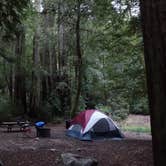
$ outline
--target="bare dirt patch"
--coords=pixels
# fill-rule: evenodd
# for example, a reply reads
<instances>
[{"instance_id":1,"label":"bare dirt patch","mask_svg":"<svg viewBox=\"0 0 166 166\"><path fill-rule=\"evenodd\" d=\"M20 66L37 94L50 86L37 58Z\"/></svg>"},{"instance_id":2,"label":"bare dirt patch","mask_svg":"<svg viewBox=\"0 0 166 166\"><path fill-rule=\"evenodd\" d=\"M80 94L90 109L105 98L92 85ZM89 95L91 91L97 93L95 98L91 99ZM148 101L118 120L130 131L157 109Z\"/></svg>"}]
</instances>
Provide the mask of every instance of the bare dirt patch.
<instances>
[{"instance_id":1,"label":"bare dirt patch","mask_svg":"<svg viewBox=\"0 0 166 166\"><path fill-rule=\"evenodd\" d=\"M127 139L131 139L146 140L151 140L152 138L150 130L150 116L136 115L129 115L128 118L118 124L122 129L124 128L137 129L138 127L138 131L137 132L135 131L126 131L124 130L123 132ZM142 129L146 129L150 131L148 132L143 132L139 131L139 128Z\"/></svg>"},{"instance_id":2,"label":"bare dirt patch","mask_svg":"<svg viewBox=\"0 0 166 166\"><path fill-rule=\"evenodd\" d=\"M136 115L131 115L133 114L129 115L127 119L126 120L125 119L123 123L124 125L133 126L140 126L140 127L144 126L145 127L149 127L150 129L150 116Z\"/></svg>"},{"instance_id":3,"label":"bare dirt patch","mask_svg":"<svg viewBox=\"0 0 166 166\"><path fill-rule=\"evenodd\" d=\"M50 125L51 131L51 138L36 138L36 133L35 128L32 128L32 132L31 134L32 138L28 137L20 132L15 132L7 133L3 131L6 129L0 128L0 159L4 164L6 166L63 166L60 155L65 152L69 152L81 155L87 157L93 157L97 159L99 163L98 166L153 166L152 153L152 146L151 139L142 139L129 137L126 132L126 138L123 140L113 140L109 139L105 140L100 140L89 142L84 142L65 136L65 127L64 123L59 125Z\"/></svg>"}]
</instances>

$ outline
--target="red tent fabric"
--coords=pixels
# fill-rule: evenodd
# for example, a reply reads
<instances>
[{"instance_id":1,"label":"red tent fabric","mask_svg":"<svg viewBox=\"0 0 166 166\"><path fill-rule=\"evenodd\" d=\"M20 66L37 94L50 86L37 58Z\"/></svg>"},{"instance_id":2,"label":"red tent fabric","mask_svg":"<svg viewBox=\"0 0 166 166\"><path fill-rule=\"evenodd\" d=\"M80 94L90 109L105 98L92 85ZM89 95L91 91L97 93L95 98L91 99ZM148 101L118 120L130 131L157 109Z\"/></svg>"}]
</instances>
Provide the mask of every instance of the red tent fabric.
<instances>
[{"instance_id":1,"label":"red tent fabric","mask_svg":"<svg viewBox=\"0 0 166 166\"><path fill-rule=\"evenodd\" d=\"M92 110L87 110L79 113L71 122L71 125L75 124L79 124L83 127L83 131L85 129L86 125L89 121L91 116L96 110L94 110L90 109Z\"/></svg>"}]
</instances>

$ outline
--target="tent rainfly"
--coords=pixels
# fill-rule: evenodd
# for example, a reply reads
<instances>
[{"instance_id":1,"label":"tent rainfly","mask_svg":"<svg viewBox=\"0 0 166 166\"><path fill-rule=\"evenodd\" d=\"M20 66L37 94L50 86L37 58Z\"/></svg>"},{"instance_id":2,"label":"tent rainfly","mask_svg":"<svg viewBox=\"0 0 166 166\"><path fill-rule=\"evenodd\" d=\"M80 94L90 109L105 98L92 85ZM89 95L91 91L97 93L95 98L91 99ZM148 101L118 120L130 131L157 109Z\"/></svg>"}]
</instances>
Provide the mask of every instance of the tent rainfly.
<instances>
[{"instance_id":1,"label":"tent rainfly","mask_svg":"<svg viewBox=\"0 0 166 166\"><path fill-rule=\"evenodd\" d=\"M70 121L70 125L68 129L67 130L66 135L82 140L89 140L107 138L120 139L124 137L117 125L114 123L112 119L103 113L97 110L87 110L80 112L75 118Z\"/></svg>"}]
</instances>

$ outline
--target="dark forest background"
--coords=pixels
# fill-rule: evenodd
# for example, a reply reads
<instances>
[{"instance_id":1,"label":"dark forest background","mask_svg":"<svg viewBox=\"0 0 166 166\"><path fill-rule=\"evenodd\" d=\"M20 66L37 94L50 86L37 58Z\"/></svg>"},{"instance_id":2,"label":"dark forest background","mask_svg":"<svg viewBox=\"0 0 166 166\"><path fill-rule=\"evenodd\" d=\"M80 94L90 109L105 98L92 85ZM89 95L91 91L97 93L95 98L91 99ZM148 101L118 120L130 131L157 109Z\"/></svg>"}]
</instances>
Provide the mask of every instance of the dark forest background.
<instances>
[{"instance_id":1,"label":"dark forest background","mask_svg":"<svg viewBox=\"0 0 166 166\"><path fill-rule=\"evenodd\" d=\"M116 119L124 119L129 113L144 114L148 114L147 93L145 71L143 52L143 42L140 19L139 4L138 0L104 0L100 1L88 0L42 0L29 1L24 0L8 1L2 0L0 3L0 99L0 120L8 120L14 117L20 116L51 121L61 118L69 119L78 112L87 108L96 108L109 113Z\"/></svg>"},{"instance_id":2,"label":"dark forest background","mask_svg":"<svg viewBox=\"0 0 166 166\"><path fill-rule=\"evenodd\" d=\"M97 108L103 111L107 111L112 114L114 118L123 119L130 113L148 114L150 109L151 120L153 148L154 156L154 162L156 166L165 166L166 146L166 114L165 112L166 104L165 100L166 96L165 62L166 34L165 32L166 4L165 0L140 0L141 18L140 16L138 0L104 0L100 1L96 0L37 0L33 1L23 0L0 0L0 116L1 120L9 120L15 117L20 116L53 121L56 117L61 117L66 119L70 118L80 111L87 108ZM144 46L147 80L147 88L146 88L144 59L143 52L143 42ZM147 102L147 90L149 99L149 110ZM141 30L143 30L143 38Z\"/></svg>"}]
</instances>

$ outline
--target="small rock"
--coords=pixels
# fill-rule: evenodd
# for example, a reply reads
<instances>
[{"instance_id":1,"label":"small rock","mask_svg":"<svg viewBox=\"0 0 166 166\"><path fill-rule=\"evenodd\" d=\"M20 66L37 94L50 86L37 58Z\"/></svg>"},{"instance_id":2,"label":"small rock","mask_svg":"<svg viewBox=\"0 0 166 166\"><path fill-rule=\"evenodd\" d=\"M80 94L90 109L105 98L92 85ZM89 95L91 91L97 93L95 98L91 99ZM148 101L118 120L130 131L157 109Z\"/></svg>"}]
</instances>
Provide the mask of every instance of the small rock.
<instances>
[{"instance_id":1,"label":"small rock","mask_svg":"<svg viewBox=\"0 0 166 166\"><path fill-rule=\"evenodd\" d=\"M50 149L51 153L52 152L58 151L55 149Z\"/></svg>"},{"instance_id":2,"label":"small rock","mask_svg":"<svg viewBox=\"0 0 166 166\"><path fill-rule=\"evenodd\" d=\"M95 159L91 158L87 158L80 156L76 154L68 153L64 153L62 154L61 155L62 159L65 166L96 166L98 165L98 161Z\"/></svg>"},{"instance_id":3,"label":"small rock","mask_svg":"<svg viewBox=\"0 0 166 166\"><path fill-rule=\"evenodd\" d=\"M38 141L40 140L39 137L37 137L33 140Z\"/></svg>"},{"instance_id":4,"label":"small rock","mask_svg":"<svg viewBox=\"0 0 166 166\"><path fill-rule=\"evenodd\" d=\"M83 150L81 148L77 148L77 151L81 152L79 151Z\"/></svg>"},{"instance_id":5,"label":"small rock","mask_svg":"<svg viewBox=\"0 0 166 166\"><path fill-rule=\"evenodd\" d=\"M4 166L4 165L0 159L0 166Z\"/></svg>"}]
</instances>

